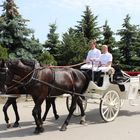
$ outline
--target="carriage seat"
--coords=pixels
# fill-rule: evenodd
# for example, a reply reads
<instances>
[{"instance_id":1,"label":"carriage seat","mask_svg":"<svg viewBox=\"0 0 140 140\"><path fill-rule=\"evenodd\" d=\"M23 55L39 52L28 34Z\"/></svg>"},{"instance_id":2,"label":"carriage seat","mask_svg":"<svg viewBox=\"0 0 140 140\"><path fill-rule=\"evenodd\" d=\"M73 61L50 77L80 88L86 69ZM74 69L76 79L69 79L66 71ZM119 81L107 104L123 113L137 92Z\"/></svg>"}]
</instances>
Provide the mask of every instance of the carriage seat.
<instances>
[{"instance_id":1,"label":"carriage seat","mask_svg":"<svg viewBox=\"0 0 140 140\"><path fill-rule=\"evenodd\" d=\"M108 79L106 80L108 81L113 78L110 78L113 76L114 72L114 68L111 67L108 71L104 72L100 70L101 71L94 71L91 69L82 69L80 70L86 72L91 82L92 80L97 86L102 87L104 83L104 80Z\"/></svg>"}]
</instances>

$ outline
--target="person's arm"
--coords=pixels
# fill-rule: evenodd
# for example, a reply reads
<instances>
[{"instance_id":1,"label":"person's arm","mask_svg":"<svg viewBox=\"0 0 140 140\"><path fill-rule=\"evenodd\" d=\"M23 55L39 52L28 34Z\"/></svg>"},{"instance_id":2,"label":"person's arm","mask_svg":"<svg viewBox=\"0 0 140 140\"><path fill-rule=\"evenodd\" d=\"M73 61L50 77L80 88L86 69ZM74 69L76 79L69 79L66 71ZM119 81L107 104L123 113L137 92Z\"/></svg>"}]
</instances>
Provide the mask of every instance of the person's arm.
<instances>
[{"instance_id":1,"label":"person's arm","mask_svg":"<svg viewBox=\"0 0 140 140\"><path fill-rule=\"evenodd\" d=\"M108 63L104 66L108 67L112 65L112 61L108 61Z\"/></svg>"}]
</instances>

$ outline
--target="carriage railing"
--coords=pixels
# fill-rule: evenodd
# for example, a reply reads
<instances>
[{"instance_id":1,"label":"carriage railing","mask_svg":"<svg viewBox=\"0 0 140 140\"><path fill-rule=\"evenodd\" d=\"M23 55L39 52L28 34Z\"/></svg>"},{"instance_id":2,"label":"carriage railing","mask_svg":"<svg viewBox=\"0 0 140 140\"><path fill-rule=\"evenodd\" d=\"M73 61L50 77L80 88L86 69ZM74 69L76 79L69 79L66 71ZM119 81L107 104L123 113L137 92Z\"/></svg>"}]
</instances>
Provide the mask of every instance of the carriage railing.
<instances>
[{"instance_id":1,"label":"carriage railing","mask_svg":"<svg viewBox=\"0 0 140 140\"><path fill-rule=\"evenodd\" d=\"M126 73L125 72L121 70L121 72L123 76L122 77L124 78L122 82L121 80L118 84L124 85L124 84L129 82L131 77L131 76Z\"/></svg>"}]
</instances>

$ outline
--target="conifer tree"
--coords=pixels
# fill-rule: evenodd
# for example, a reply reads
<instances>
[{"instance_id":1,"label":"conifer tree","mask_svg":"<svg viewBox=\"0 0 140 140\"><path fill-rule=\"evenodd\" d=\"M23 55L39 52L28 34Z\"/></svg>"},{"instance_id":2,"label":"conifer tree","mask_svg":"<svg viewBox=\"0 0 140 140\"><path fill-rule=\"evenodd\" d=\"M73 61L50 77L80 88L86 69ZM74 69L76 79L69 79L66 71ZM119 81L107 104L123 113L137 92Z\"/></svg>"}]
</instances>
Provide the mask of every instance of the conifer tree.
<instances>
[{"instance_id":1,"label":"conifer tree","mask_svg":"<svg viewBox=\"0 0 140 140\"><path fill-rule=\"evenodd\" d=\"M82 17L81 21L78 21L79 26L78 24L76 27L78 32L82 32L84 36L86 39L87 43L92 39L96 39L98 40L100 33L99 27L98 26L97 19L98 17L93 15L91 10L89 6L86 6L86 10L84 11L82 16L80 17Z\"/></svg>"},{"instance_id":2,"label":"conifer tree","mask_svg":"<svg viewBox=\"0 0 140 140\"><path fill-rule=\"evenodd\" d=\"M103 40L101 41L103 45L104 44L108 45L108 46L110 54L111 52L113 56L113 63L116 63L120 61L118 61L119 57L120 57L118 48L116 44L115 38L113 36L114 34L110 27L109 28L108 21L105 21L105 24L103 26Z\"/></svg>"},{"instance_id":3,"label":"conifer tree","mask_svg":"<svg viewBox=\"0 0 140 140\"><path fill-rule=\"evenodd\" d=\"M133 55L134 57L134 51L133 51L135 47L135 43L137 39L137 27L136 25L132 25L130 22L130 18L131 19L129 15L130 14L126 15L125 20L124 18L124 23L122 25L122 29L118 30L118 36L119 34L121 38L119 42L118 43L119 48L121 56L120 59L120 63L126 66L124 67L127 69L131 69L133 65L132 60Z\"/></svg>"},{"instance_id":4,"label":"conifer tree","mask_svg":"<svg viewBox=\"0 0 140 140\"><path fill-rule=\"evenodd\" d=\"M63 34L63 38L61 46L59 49L59 59L58 64L61 65L67 65L76 64L83 61L85 57L87 48L88 48L85 43L84 37L82 33L77 33L74 28L69 28L68 32L67 32Z\"/></svg>"},{"instance_id":5,"label":"conifer tree","mask_svg":"<svg viewBox=\"0 0 140 140\"><path fill-rule=\"evenodd\" d=\"M57 61L57 58L58 50L60 43L59 39L59 35L60 34L56 33L56 29L57 29L56 23L51 24L49 25L50 29L50 30L47 36L47 40L46 40L44 45L43 45L45 49L49 51L50 54L54 56Z\"/></svg>"},{"instance_id":6,"label":"conifer tree","mask_svg":"<svg viewBox=\"0 0 140 140\"><path fill-rule=\"evenodd\" d=\"M7 48L8 52L9 58L27 58L31 59L37 57L42 50L42 47L40 43L33 40L33 43L32 40L30 38L31 35L33 35L33 30L28 28L27 27L26 22L30 20L23 19L19 12L18 13L18 8L14 2L14 0L7 0L5 1L4 1L2 6L3 8L3 12L1 16L0 17L0 43L2 47ZM35 47L34 45L35 43Z\"/></svg>"}]
</instances>

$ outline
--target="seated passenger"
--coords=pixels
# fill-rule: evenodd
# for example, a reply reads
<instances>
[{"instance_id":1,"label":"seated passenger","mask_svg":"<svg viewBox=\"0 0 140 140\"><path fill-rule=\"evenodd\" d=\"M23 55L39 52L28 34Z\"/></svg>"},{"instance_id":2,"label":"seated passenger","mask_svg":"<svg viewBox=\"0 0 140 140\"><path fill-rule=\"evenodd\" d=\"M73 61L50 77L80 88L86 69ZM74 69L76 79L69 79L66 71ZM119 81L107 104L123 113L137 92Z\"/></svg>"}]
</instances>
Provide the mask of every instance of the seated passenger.
<instances>
[{"instance_id":1,"label":"seated passenger","mask_svg":"<svg viewBox=\"0 0 140 140\"><path fill-rule=\"evenodd\" d=\"M96 65L97 67L99 60L99 59L101 55L101 51L100 50L96 48L96 40L91 40L89 43L89 47L90 49L87 55L86 60L86 64L81 66L81 69L92 69L93 65L95 66Z\"/></svg>"},{"instance_id":2,"label":"seated passenger","mask_svg":"<svg viewBox=\"0 0 140 140\"><path fill-rule=\"evenodd\" d=\"M101 49L102 54L101 55L99 59L99 66L98 71L102 70L100 71L104 72L107 72L111 67L113 58L111 53L108 52L108 46L107 45L103 45Z\"/></svg>"},{"instance_id":3,"label":"seated passenger","mask_svg":"<svg viewBox=\"0 0 140 140\"><path fill-rule=\"evenodd\" d=\"M99 66L97 70L99 72L98 75L97 82L98 86L102 86L103 80L102 76L101 78L100 76L102 72L108 72L111 68L113 58L111 53L108 52L108 46L107 45L103 45L101 49L102 54L101 55L99 59Z\"/></svg>"}]
</instances>

